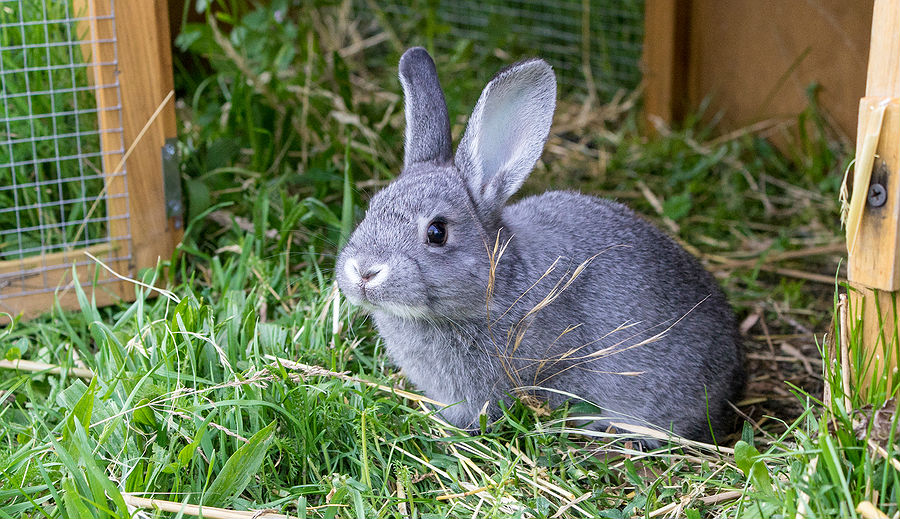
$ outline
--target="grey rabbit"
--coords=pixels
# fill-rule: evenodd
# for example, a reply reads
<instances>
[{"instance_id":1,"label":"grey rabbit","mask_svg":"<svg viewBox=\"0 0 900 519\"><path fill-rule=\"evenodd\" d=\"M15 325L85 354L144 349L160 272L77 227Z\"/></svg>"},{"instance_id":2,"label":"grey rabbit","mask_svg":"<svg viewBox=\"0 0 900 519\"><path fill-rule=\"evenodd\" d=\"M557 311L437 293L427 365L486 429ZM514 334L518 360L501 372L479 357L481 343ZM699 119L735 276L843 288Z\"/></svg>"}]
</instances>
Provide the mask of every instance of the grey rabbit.
<instances>
[{"instance_id":1,"label":"grey rabbit","mask_svg":"<svg viewBox=\"0 0 900 519\"><path fill-rule=\"evenodd\" d=\"M492 421L501 415L498 402L525 395L559 406L575 395L600 407L602 418L591 426L652 425L687 438L705 440L726 431L733 416L728 402L737 399L743 386L742 355L734 315L716 282L697 260L656 228L619 203L573 192L552 191L507 205L507 200L520 188L542 154L555 109L556 81L551 67L541 59L523 60L500 71L482 91L454 156L447 108L434 63L424 48L410 48L399 61L399 75L405 98L405 154L402 174L372 198L364 218L341 251L336 266L337 283L348 300L370 312L391 359L426 396L450 405L439 412L446 420L462 428L476 428L483 413Z\"/></svg>"}]
</instances>

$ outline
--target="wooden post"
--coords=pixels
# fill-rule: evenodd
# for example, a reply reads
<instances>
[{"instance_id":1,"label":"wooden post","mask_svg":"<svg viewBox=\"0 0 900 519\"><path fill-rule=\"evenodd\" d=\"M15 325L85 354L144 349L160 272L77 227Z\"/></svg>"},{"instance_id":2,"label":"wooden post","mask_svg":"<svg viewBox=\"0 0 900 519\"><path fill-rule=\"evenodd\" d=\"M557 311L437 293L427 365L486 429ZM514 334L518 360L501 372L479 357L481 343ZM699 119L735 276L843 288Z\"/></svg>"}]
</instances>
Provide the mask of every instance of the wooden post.
<instances>
[{"instance_id":1,"label":"wooden post","mask_svg":"<svg viewBox=\"0 0 900 519\"><path fill-rule=\"evenodd\" d=\"M104 150L114 150L124 145L122 152L136 145L125 166L126 175L111 176L123 154L104 154L104 169L108 193L122 195L117 198L112 197L107 205L109 214L126 215L129 219L111 220L111 238L115 241L120 237L129 238L121 247L132 254L131 270L155 266L158 259L168 257L182 237L181 218L167 218L162 175L162 149L167 138L177 137L174 102L170 102L152 123L139 142L135 142L157 108L173 88L173 79L167 2L125 2L117 4L118 10L114 12L111 0L75 0L76 9L84 10L90 17L90 36L93 43L93 63L116 63L94 66L94 85L118 85L119 89L99 88L97 94L101 128L121 128L121 135L105 133L110 138L102 143Z\"/></svg>"},{"instance_id":2,"label":"wooden post","mask_svg":"<svg viewBox=\"0 0 900 519\"><path fill-rule=\"evenodd\" d=\"M645 6L645 32L642 62L644 77L645 101L645 116L650 120L652 129L653 118L658 118L667 123L679 120L684 116L687 102L688 46L688 31L690 23L690 0L647 0Z\"/></svg>"},{"instance_id":3,"label":"wooden post","mask_svg":"<svg viewBox=\"0 0 900 519\"><path fill-rule=\"evenodd\" d=\"M159 105L174 87L167 3L160 1L136 1L117 3L117 31L119 70L123 108L122 121L126 150L132 145ZM136 269L155 267L159 259L168 259L181 239L183 223L181 217L169 218L166 214L166 201L162 179L162 150L167 138L177 137L174 100L169 102L138 143L127 163L129 200L129 207L132 218L131 232L135 265Z\"/></svg>"},{"instance_id":4,"label":"wooden post","mask_svg":"<svg viewBox=\"0 0 900 519\"><path fill-rule=\"evenodd\" d=\"M875 0L866 89L866 96L860 102L855 169L849 216L847 220L848 272L852 288L850 295L851 311L856 323L861 323L861 350L856 357L854 381L860 390L883 395L890 391L900 352L898 336L898 291L900 287L900 3L895 0Z\"/></svg>"}]
</instances>

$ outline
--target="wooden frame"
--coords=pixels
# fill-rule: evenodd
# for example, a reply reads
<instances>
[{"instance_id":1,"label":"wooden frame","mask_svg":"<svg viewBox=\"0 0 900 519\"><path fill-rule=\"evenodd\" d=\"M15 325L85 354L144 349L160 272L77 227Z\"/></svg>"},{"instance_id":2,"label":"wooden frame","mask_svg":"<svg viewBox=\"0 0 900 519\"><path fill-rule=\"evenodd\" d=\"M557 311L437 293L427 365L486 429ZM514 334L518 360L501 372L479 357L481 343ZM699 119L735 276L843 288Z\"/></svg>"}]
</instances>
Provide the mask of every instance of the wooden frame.
<instances>
[{"instance_id":1,"label":"wooden frame","mask_svg":"<svg viewBox=\"0 0 900 519\"><path fill-rule=\"evenodd\" d=\"M108 266L123 276L133 276L142 268L155 267L160 258L170 257L181 238L181 218L167 218L162 169L162 149L167 138L176 136L174 104L171 99L151 123L151 118L173 87L167 2L156 1L73 0L75 13L80 13L80 32L89 43L82 48L92 57L90 78L94 85L118 85L97 88L96 93L102 147L105 151L102 164L105 185L110 242L96 246L16 260L0 262L0 311L29 318L50 310L56 296L64 308L78 308L78 302L71 286L73 266L81 283L89 287L99 268L84 252L89 252L104 262L109 258ZM135 289L131 283L118 280L98 285L89 295L100 305L134 299ZM2 280L39 275L42 286L50 291L15 294L9 281L5 287ZM131 150L124 164L124 175L116 173L125 154ZM122 132L103 132L113 128ZM7 319L0 315L0 323Z\"/></svg>"}]
</instances>

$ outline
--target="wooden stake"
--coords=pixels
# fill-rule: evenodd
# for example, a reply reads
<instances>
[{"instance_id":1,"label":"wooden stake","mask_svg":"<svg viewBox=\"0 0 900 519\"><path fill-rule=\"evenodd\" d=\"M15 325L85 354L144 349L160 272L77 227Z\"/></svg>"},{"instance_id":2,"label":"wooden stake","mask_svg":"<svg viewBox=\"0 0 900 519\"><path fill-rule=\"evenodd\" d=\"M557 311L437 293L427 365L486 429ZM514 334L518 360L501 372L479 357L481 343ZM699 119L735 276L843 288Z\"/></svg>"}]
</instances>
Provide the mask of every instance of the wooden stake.
<instances>
[{"instance_id":1,"label":"wooden stake","mask_svg":"<svg viewBox=\"0 0 900 519\"><path fill-rule=\"evenodd\" d=\"M895 0L875 0L867 80L866 96L860 102L855 177L851 198L851 208L847 223L849 281L853 289L850 293L850 308L854 321L861 324L861 354L856 357L854 379L862 392L890 392L892 375L896 369L900 347L898 343L897 296L900 285L900 172L900 3Z\"/></svg>"}]
</instances>

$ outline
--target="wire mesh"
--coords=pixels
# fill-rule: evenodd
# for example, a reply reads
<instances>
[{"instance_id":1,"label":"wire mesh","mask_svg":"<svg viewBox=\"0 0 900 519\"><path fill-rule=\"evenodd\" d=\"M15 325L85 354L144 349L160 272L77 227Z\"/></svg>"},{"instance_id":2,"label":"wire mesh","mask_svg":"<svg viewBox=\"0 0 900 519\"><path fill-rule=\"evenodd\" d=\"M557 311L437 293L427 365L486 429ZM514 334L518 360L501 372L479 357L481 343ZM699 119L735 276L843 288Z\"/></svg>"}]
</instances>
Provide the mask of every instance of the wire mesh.
<instances>
[{"instance_id":1,"label":"wire mesh","mask_svg":"<svg viewBox=\"0 0 900 519\"><path fill-rule=\"evenodd\" d=\"M125 170L113 172L110 166L120 160L124 152L119 85L114 73L102 73L116 70L117 54L104 52L105 61L93 56L99 48L116 48L114 0L0 0L0 299L56 290L59 278L48 273L91 263L80 251L87 248L109 263L131 258L126 189L107 190L111 182L125 183ZM100 92L114 92L119 102L99 104ZM81 282L107 282L113 279L101 276ZM102 9L87 9L88 3L103 4ZM97 28L101 23L110 29L105 36ZM113 205L126 207L111 214ZM109 204L116 199L124 199L124 203Z\"/></svg>"},{"instance_id":2,"label":"wire mesh","mask_svg":"<svg viewBox=\"0 0 900 519\"><path fill-rule=\"evenodd\" d=\"M608 100L619 91L636 89L642 78L639 62L643 43L644 0L411 0L365 0L360 8L371 11L406 40L427 44L451 61L484 63L484 58L495 58L501 62L536 56L546 59L556 71L562 95L585 95L590 88L603 100Z\"/></svg>"}]
</instances>

